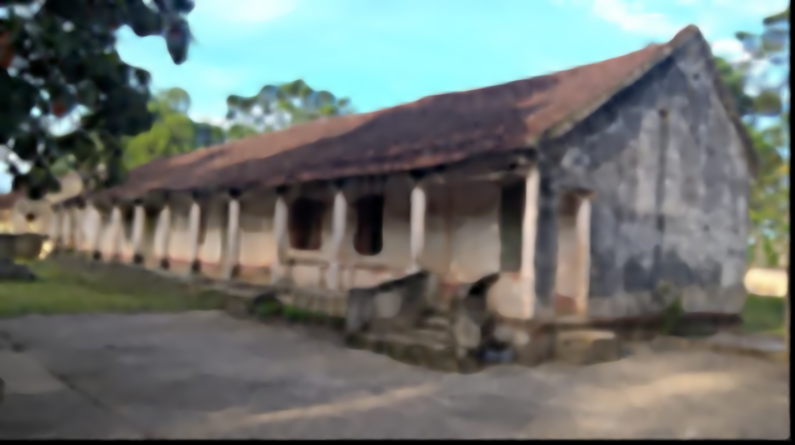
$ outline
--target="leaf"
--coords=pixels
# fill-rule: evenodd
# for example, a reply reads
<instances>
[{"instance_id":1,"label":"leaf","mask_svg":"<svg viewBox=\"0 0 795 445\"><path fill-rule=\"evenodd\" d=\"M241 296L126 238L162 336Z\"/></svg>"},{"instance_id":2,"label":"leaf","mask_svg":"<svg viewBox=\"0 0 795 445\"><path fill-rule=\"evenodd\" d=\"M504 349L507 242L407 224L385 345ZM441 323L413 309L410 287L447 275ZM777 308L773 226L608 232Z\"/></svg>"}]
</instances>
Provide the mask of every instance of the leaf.
<instances>
[{"instance_id":1,"label":"leaf","mask_svg":"<svg viewBox=\"0 0 795 445\"><path fill-rule=\"evenodd\" d=\"M187 59L189 46L192 36L188 23L184 20L180 19L170 25L166 32L166 40L168 52L171 56L174 63L178 65L182 64Z\"/></svg>"},{"instance_id":2,"label":"leaf","mask_svg":"<svg viewBox=\"0 0 795 445\"><path fill-rule=\"evenodd\" d=\"M790 7L788 6L786 10L782 12L766 17L763 21L763 24L768 25L773 25L783 23L789 23L790 19Z\"/></svg>"},{"instance_id":3,"label":"leaf","mask_svg":"<svg viewBox=\"0 0 795 445\"><path fill-rule=\"evenodd\" d=\"M762 116L771 117L779 116L782 112L783 108L780 94L778 91L770 90L764 90L754 100L754 107L757 113Z\"/></svg>"}]
</instances>

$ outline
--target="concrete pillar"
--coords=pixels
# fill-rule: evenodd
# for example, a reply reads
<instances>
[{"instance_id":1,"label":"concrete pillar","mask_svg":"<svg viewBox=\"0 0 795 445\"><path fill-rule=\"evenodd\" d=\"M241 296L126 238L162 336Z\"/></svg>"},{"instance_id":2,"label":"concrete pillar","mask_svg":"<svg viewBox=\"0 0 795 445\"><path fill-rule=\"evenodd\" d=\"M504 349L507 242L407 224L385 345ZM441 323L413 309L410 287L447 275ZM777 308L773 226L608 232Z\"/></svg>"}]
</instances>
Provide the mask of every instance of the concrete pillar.
<instances>
[{"instance_id":1,"label":"concrete pillar","mask_svg":"<svg viewBox=\"0 0 795 445\"><path fill-rule=\"evenodd\" d=\"M288 231L288 209L286 201L283 196L278 196L275 204L273 225L274 239L276 246L276 260L272 272L273 283L285 277L286 273L286 269L288 246L288 241L287 237Z\"/></svg>"},{"instance_id":2,"label":"concrete pillar","mask_svg":"<svg viewBox=\"0 0 795 445\"><path fill-rule=\"evenodd\" d=\"M132 249L132 259L134 263L142 262L143 260L142 254L143 246L142 246L145 224L145 208L141 205L136 205L134 209L134 213L132 237L131 243Z\"/></svg>"},{"instance_id":3,"label":"concrete pillar","mask_svg":"<svg viewBox=\"0 0 795 445\"><path fill-rule=\"evenodd\" d=\"M200 249L199 241L201 217L201 209L199 203L193 202L190 209L189 216L189 228L190 254L189 261L191 265L195 264L199 258L199 247Z\"/></svg>"},{"instance_id":4,"label":"concrete pillar","mask_svg":"<svg viewBox=\"0 0 795 445\"><path fill-rule=\"evenodd\" d=\"M228 204L228 218L227 237L225 257L225 264L224 277L227 279L232 279L240 258L239 247L240 249L240 228L239 224L240 212L240 202L236 199L231 199Z\"/></svg>"},{"instance_id":5,"label":"concrete pillar","mask_svg":"<svg viewBox=\"0 0 795 445\"><path fill-rule=\"evenodd\" d=\"M169 262L169 249L171 226L170 209L167 203L162 209L159 215L155 251L155 255L159 258L161 267Z\"/></svg>"},{"instance_id":6,"label":"concrete pillar","mask_svg":"<svg viewBox=\"0 0 795 445\"><path fill-rule=\"evenodd\" d=\"M590 276L590 238L591 216L591 200L586 196L581 196L577 210L576 219L577 266L578 278L576 300L576 310L579 315L587 315L587 310Z\"/></svg>"},{"instance_id":7,"label":"concrete pillar","mask_svg":"<svg viewBox=\"0 0 795 445\"><path fill-rule=\"evenodd\" d=\"M89 207L91 210L92 218L96 222L89 227L94 231L90 233L89 248L90 252L94 257L98 259L102 257L101 244L102 238L105 228L105 221L102 214L95 207Z\"/></svg>"},{"instance_id":8,"label":"concrete pillar","mask_svg":"<svg viewBox=\"0 0 795 445\"><path fill-rule=\"evenodd\" d=\"M341 284L341 258L342 246L345 238L347 211L348 204L342 190L339 190L335 193L332 217L332 234L329 252L329 268L327 280L329 289L334 290L340 290Z\"/></svg>"},{"instance_id":9,"label":"concrete pillar","mask_svg":"<svg viewBox=\"0 0 795 445\"><path fill-rule=\"evenodd\" d=\"M410 245L411 263L409 268L409 272L416 272L420 270L420 260L424 250L426 209L426 195L425 191L420 184L416 184L412 190L410 200L411 200L410 207Z\"/></svg>"},{"instance_id":10,"label":"concrete pillar","mask_svg":"<svg viewBox=\"0 0 795 445\"><path fill-rule=\"evenodd\" d=\"M522 231L522 254L520 272L521 290L520 294L522 311L521 319L530 319L534 317L535 301L535 259L538 218L539 193L540 177L538 169L536 164L529 169L525 182L525 198Z\"/></svg>"},{"instance_id":11,"label":"concrete pillar","mask_svg":"<svg viewBox=\"0 0 795 445\"><path fill-rule=\"evenodd\" d=\"M120 208L116 206L112 207L111 220L111 252L109 256L111 260L116 257L121 258L123 245L122 243L123 227L122 213Z\"/></svg>"}]
</instances>

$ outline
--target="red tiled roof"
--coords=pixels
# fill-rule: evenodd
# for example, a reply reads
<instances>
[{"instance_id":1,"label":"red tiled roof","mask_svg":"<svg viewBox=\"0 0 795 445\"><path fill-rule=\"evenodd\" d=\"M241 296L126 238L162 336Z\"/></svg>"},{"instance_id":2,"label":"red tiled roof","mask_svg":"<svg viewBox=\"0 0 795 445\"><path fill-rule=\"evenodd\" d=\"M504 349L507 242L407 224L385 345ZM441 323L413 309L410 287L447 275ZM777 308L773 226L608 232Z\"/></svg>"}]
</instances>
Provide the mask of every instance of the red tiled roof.
<instances>
[{"instance_id":1,"label":"red tiled roof","mask_svg":"<svg viewBox=\"0 0 795 445\"><path fill-rule=\"evenodd\" d=\"M93 199L112 198L130 199L143 196L146 192L246 187L255 185L272 186L305 181L334 179L348 176L382 174L431 167L459 161L484 152L507 151L530 146L541 137L559 132L561 124L583 119L601 103L669 55L672 50L691 38L704 38L696 27L690 25L667 44L650 46L623 56L551 74L469 91L436 95L411 103L369 113L336 117L295 126L282 131L264 134L218 146L171 157L159 159L131 171L124 185L95 194ZM729 111L742 136L748 142L744 127L736 114ZM720 93L729 110L733 110L724 88ZM721 89L722 85L715 71L712 75Z\"/></svg>"}]
</instances>

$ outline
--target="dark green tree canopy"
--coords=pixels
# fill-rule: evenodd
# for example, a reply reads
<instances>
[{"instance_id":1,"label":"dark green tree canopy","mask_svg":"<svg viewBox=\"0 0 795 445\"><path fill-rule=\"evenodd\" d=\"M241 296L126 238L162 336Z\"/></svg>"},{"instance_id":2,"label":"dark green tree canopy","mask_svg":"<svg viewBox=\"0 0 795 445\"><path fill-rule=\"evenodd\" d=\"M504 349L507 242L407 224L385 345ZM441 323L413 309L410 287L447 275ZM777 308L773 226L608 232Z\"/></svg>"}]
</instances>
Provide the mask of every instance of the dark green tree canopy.
<instances>
[{"instance_id":1,"label":"dark green tree canopy","mask_svg":"<svg viewBox=\"0 0 795 445\"><path fill-rule=\"evenodd\" d=\"M181 64L187 57L191 34L185 16L194 8L191 0L7 0L0 3L6 14L0 21L0 141L31 168L24 175L12 164L9 169L17 184L25 184L33 197L59 188L51 167L66 164L92 178L95 186L113 185L123 178L121 136L132 136L150 130L154 117L148 108L150 73L123 62L115 49L115 31L127 24L137 36L162 36L174 63ZM82 116L72 132L57 137L52 134L50 122L78 110Z\"/></svg>"}]
</instances>

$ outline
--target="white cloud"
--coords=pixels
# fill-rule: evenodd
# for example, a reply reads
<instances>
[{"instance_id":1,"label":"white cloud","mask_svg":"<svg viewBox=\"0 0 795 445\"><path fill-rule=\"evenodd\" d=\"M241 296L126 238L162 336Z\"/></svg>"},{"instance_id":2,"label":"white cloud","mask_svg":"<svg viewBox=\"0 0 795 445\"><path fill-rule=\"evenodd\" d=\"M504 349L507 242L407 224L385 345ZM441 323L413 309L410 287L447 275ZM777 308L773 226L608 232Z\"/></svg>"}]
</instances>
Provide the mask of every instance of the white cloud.
<instances>
[{"instance_id":1,"label":"white cloud","mask_svg":"<svg viewBox=\"0 0 795 445\"><path fill-rule=\"evenodd\" d=\"M650 3L646 1L620 0L594 0L592 10L594 14L602 19L615 24L625 31L650 37L671 38L685 25L672 22L668 17L663 14L648 11L646 8Z\"/></svg>"},{"instance_id":2,"label":"white cloud","mask_svg":"<svg viewBox=\"0 0 795 445\"><path fill-rule=\"evenodd\" d=\"M750 55L745 51L741 42L735 38L725 38L723 39L718 39L711 43L711 46L713 54L721 57L732 63L741 62L750 60Z\"/></svg>"},{"instance_id":3,"label":"white cloud","mask_svg":"<svg viewBox=\"0 0 795 445\"><path fill-rule=\"evenodd\" d=\"M196 114L189 112L190 118L195 122L204 123L220 127L226 129L230 127L231 123L227 120L223 118L209 116L204 114Z\"/></svg>"},{"instance_id":4,"label":"white cloud","mask_svg":"<svg viewBox=\"0 0 795 445\"><path fill-rule=\"evenodd\" d=\"M703 2L708 2L710 7L716 7L730 9L736 12L751 15L765 16L777 13L783 11L789 4L791 0L766 0L762 1L740 0L700 0Z\"/></svg>"},{"instance_id":5,"label":"white cloud","mask_svg":"<svg viewBox=\"0 0 795 445\"><path fill-rule=\"evenodd\" d=\"M297 0L203 0L196 2L196 6L189 16L189 20L201 20L205 19L230 23L247 24L257 24L274 20L288 14L294 10L297 5Z\"/></svg>"}]
</instances>

